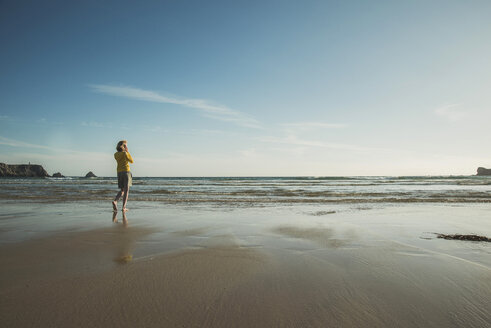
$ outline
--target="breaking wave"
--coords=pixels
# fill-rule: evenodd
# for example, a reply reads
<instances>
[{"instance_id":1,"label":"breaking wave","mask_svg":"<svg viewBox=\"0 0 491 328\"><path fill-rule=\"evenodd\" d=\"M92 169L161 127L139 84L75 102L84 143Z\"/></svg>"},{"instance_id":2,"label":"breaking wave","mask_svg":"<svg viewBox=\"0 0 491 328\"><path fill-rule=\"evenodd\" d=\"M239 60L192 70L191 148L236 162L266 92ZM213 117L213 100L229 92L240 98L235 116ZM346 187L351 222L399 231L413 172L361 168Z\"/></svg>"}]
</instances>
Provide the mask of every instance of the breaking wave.
<instances>
[{"instance_id":1,"label":"breaking wave","mask_svg":"<svg viewBox=\"0 0 491 328\"><path fill-rule=\"evenodd\" d=\"M222 204L243 204L252 206L262 204L337 203L491 203L491 177L463 176L428 176L426 177L246 177L192 178L134 178L130 194L131 200L180 204L195 204L199 203ZM74 177L61 178L30 179L8 178L0 179L0 199L21 199L44 202L88 200L104 200L111 199L117 191L117 182L115 178L95 178L89 179Z\"/></svg>"}]
</instances>

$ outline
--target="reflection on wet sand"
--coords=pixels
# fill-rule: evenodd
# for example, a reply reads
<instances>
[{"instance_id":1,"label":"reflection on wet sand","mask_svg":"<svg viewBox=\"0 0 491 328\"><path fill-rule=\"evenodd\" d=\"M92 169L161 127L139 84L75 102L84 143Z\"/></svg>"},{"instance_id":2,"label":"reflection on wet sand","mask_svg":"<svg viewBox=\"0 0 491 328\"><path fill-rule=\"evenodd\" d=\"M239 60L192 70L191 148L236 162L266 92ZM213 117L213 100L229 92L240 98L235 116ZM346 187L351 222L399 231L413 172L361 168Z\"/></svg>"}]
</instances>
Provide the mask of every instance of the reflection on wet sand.
<instances>
[{"instance_id":1,"label":"reflection on wet sand","mask_svg":"<svg viewBox=\"0 0 491 328\"><path fill-rule=\"evenodd\" d=\"M122 212L122 214L123 220L122 218L123 225L127 227L128 225L128 221L126 212ZM117 215L118 215L118 212L113 212L112 218L112 222L115 223L119 223Z\"/></svg>"},{"instance_id":2,"label":"reflection on wet sand","mask_svg":"<svg viewBox=\"0 0 491 328\"><path fill-rule=\"evenodd\" d=\"M116 224L106 228L87 231L64 231L45 238L35 239L22 243L14 243L2 246L0 254L0 262L5 264L0 271L0 291L3 287L14 285L19 281L28 280L32 282L36 280L52 279L90 272L97 272L106 270L116 263L126 263L134 258L134 250L136 242L157 231L156 229L129 226L124 223L129 221L125 214L122 220L123 224Z\"/></svg>"},{"instance_id":3,"label":"reflection on wet sand","mask_svg":"<svg viewBox=\"0 0 491 328\"><path fill-rule=\"evenodd\" d=\"M345 236L345 238L335 238L335 231L331 228L320 227L308 228L303 228L287 225L281 225L271 230L275 233L283 235L289 237L299 239L309 240L314 242L324 247L334 248L338 248L347 245L349 241L353 236Z\"/></svg>"},{"instance_id":4,"label":"reflection on wet sand","mask_svg":"<svg viewBox=\"0 0 491 328\"><path fill-rule=\"evenodd\" d=\"M132 252L135 241L131 234L131 231L128 230L128 220L126 212L122 212L122 218L123 228L112 234L113 240L113 244L115 247L115 254L114 261L118 263L123 264L130 262L133 258ZM118 215L118 212L113 212L112 222L119 223L117 215Z\"/></svg>"}]
</instances>

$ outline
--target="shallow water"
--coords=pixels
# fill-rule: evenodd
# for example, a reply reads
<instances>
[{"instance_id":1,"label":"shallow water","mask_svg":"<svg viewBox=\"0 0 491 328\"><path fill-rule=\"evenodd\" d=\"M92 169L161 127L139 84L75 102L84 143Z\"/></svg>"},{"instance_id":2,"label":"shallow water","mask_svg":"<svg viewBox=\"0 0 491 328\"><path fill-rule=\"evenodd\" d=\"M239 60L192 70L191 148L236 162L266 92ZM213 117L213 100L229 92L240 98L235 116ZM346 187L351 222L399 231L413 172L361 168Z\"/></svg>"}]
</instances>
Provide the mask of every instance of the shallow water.
<instances>
[{"instance_id":1,"label":"shallow water","mask_svg":"<svg viewBox=\"0 0 491 328\"><path fill-rule=\"evenodd\" d=\"M232 239L240 247L283 248L301 251L314 251L318 249L351 249L382 241L412 248L406 255L417 256L422 253L440 253L491 268L491 243L436 239L436 233L455 234L474 234L491 236L491 224L488 204L377 204L371 207L354 207L349 204L312 204L278 205L274 207L227 207L170 205L152 202L129 201L130 211L123 217L122 212L113 216L110 202L57 203L53 204L4 201L1 206L0 217L0 245L41 238L65 231L84 231L109 228L123 225L129 228L152 229L152 233L143 240L139 240L135 249L137 257L172 251L185 247L204 247Z\"/></svg>"},{"instance_id":2,"label":"shallow water","mask_svg":"<svg viewBox=\"0 0 491 328\"><path fill-rule=\"evenodd\" d=\"M157 178L135 177L130 193L132 200L173 204L206 204L230 206L273 206L277 204L311 204L320 203L343 204L385 203L491 203L491 177L471 176L432 176L410 177L381 177L255 177L243 178L237 177L215 178ZM89 178L70 177L66 178L48 178L34 179L4 178L0 179L0 199L13 200L25 199L43 202L54 202L78 200L97 200L114 197L117 190L117 178Z\"/></svg>"}]
</instances>

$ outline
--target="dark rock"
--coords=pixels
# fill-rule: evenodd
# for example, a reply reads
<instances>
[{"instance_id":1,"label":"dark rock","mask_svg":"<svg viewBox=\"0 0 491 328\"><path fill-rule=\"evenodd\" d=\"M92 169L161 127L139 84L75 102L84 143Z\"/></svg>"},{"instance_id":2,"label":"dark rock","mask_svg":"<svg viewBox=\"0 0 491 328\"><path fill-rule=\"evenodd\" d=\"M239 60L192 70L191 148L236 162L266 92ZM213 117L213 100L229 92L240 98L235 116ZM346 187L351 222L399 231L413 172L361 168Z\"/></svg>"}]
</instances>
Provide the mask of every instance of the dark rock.
<instances>
[{"instance_id":1,"label":"dark rock","mask_svg":"<svg viewBox=\"0 0 491 328\"><path fill-rule=\"evenodd\" d=\"M477 175L480 176L486 176L491 175L491 169L487 169L483 167L479 167L477 170Z\"/></svg>"},{"instance_id":2,"label":"dark rock","mask_svg":"<svg viewBox=\"0 0 491 328\"><path fill-rule=\"evenodd\" d=\"M0 177L49 177L49 175L45 169L41 165L31 164L26 164L12 165L0 163Z\"/></svg>"},{"instance_id":3,"label":"dark rock","mask_svg":"<svg viewBox=\"0 0 491 328\"><path fill-rule=\"evenodd\" d=\"M64 176L59 172L55 173L51 176L53 177L58 178L62 178L66 177Z\"/></svg>"},{"instance_id":4,"label":"dark rock","mask_svg":"<svg viewBox=\"0 0 491 328\"><path fill-rule=\"evenodd\" d=\"M91 171L87 173L85 177L87 178L98 177Z\"/></svg>"}]
</instances>

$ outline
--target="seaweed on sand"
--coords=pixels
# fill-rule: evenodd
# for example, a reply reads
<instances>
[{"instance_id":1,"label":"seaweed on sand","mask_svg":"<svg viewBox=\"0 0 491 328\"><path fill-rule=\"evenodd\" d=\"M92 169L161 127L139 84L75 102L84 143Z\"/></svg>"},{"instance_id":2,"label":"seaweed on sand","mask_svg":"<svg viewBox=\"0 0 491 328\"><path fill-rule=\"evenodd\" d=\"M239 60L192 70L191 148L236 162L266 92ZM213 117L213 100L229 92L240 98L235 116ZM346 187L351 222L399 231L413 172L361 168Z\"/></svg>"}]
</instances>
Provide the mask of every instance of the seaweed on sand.
<instances>
[{"instance_id":1,"label":"seaweed on sand","mask_svg":"<svg viewBox=\"0 0 491 328\"><path fill-rule=\"evenodd\" d=\"M450 234L452 235L436 233L437 237L449 240L457 240L476 241L491 242L491 238L490 238L483 236L475 235L471 234L467 235L457 234Z\"/></svg>"}]
</instances>

